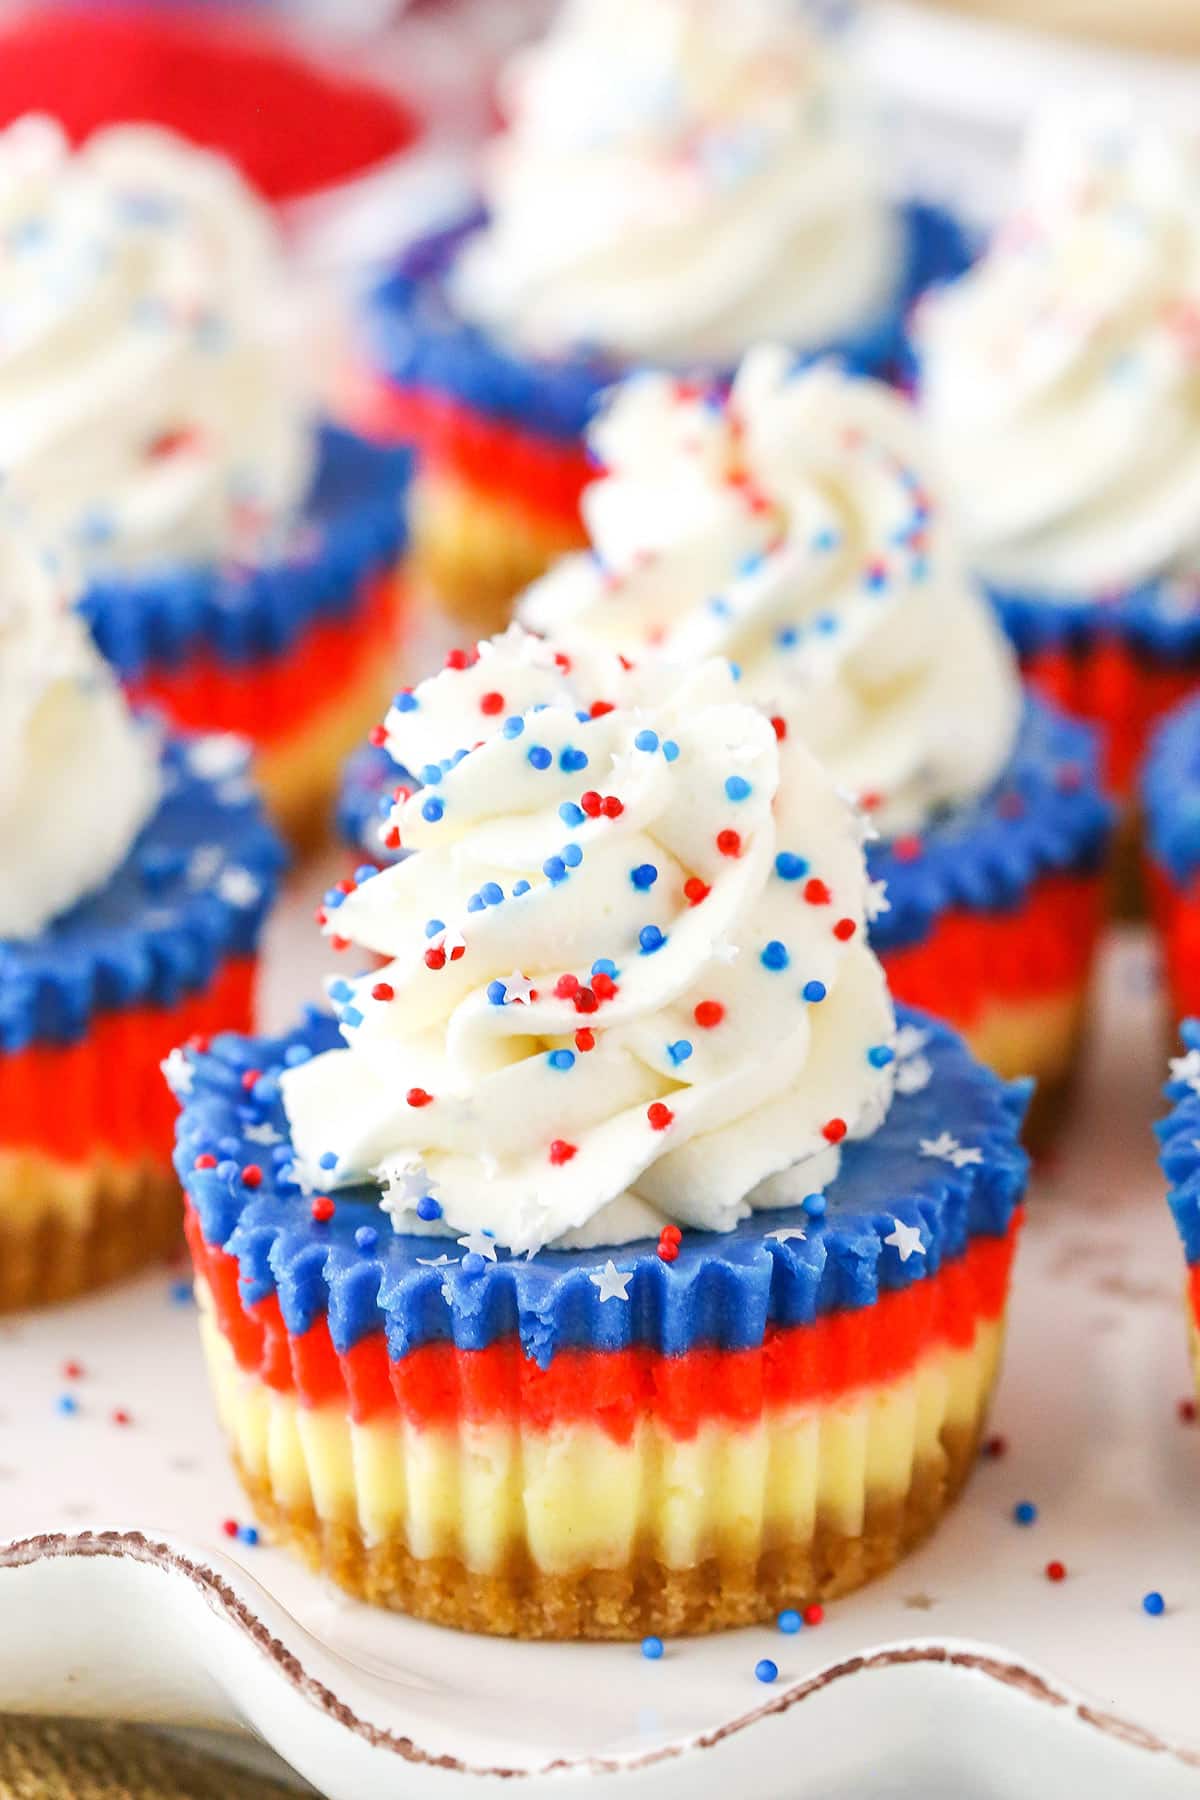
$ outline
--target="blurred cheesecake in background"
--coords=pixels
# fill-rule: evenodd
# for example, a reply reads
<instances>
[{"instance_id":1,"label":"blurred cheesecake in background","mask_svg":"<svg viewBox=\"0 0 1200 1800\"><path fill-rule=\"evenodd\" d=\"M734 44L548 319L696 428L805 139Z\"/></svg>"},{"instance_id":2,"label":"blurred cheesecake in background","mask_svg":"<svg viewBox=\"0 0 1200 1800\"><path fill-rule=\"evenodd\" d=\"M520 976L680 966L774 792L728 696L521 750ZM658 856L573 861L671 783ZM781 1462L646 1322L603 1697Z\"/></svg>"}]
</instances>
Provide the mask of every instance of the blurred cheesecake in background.
<instances>
[{"instance_id":1,"label":"blurred cheesecake in background","mask_svg":"<svg viewBox=\"0 0 1200 1800\"><path fill-rule=\"evenodd\" d=\"M1168 53L1200 54L1200 9L1193 0L1140 0L1136 5L1127 0L923 0L931 8L1038 30L1095 40L1122 48Z\"/></svg>"}]
</instances>

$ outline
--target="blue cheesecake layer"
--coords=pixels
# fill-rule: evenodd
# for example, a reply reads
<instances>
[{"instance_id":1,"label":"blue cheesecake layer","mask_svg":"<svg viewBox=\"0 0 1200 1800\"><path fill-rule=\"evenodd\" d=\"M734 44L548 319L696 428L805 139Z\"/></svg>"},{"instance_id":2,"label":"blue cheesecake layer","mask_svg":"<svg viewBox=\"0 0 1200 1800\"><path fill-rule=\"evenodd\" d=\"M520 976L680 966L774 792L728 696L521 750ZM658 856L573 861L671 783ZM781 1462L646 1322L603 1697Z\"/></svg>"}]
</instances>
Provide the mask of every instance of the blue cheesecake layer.
<instances>
[{"instance_id":1,"label":"blue cheesecake layer","mask_svg":"<svg viewBox=\"0 0 1200 1800\"><path fill-rule=\"evenodd\" d=\"M254 952L286 858L248 777L248 750L239 738L167 737L162 750L163 797L120 868L102 889L79 903L32 940L0 940L0 1058L34 1043L68 1045L84 1037L93 1014L149 1004L170 1008L186 994L205 990L223 961Z\"/></svg>"},{"instance_id":2,"label":"blue cheesecake layer","mask_svg":"<svg viewBox=\"0 0 1200 1800\"><path fill-rule=\"evenodd\" d=\"M729 1233L686 1232L674 1263L664 1264L651 1241L578 1252L544 1250L528 1260L498 1249L495 1262L465 1250L453 1237L395 1235L372 1187L338 1190L334 1219L320 1224L311 1218L311 1200L292 1182L289 1128L277 1087L283 1064L341 1043L332 1017L313 1014L284 1038L218 1037L205 1053L189 1053L192 1080L178 1126L175 1164L207 1242L237 1258L242 1299L249 1305L275 1293L289 1332L300 1335L324 1314L339 1353L382 1327L393 1359L435 1340L475 1349L516 1334L526 1353L544 1367L561 1347L620 1349L637 1344L675 1355L700 1345L736 1350L761 1344L768 1325L797 1326L836 1310L870 1307L883 1292L906 1288L963 1253L970 1237L1005 1235L1023 1195L1029 1165L1018 1140L1030 1084L1006 1084L973 1061L955 1034L919 1014L902 1015L926 1040L909 1052L928 1059L928 1085L897 1097L885 1125L870 1140L844 1145L841 1168L818 1218L803 1206L757 1214ZM611 1258L621 1271L633 1270L628 1304L601 1300L592 1276ZM919 1229L924 1252L902 1257L886 1240L899 1222ZM979 1153L961 1164L921 1150L949 1131L960 1149ZM241 1078L248 1068L262 1072L248 1093ZM251 1164L263 1179L248 1187L241 1174ZM377 1235L364 1249L355 1236L365 1227ZM195 1168L201 1155L219 1159L215 1168Z\"/></svg>"},{"instance_id":3,"label":"blue cheesecake layer","mask_svg":"<svg viewBox=\"0 0 1200 1800\"><path fill-rule=\"evenodd\" d=\"M1150 663L1174 666L1200 661L1200 586L1175 578L1148 582L1113 596L1067 597L1051 592L1010 590L993 586L988 591L1009 637L1022 660L1055 651L1081 656L1105 641L1118 641L1132 654Z\"/></svg>"},{"instance_id":4,"label":"blue cheesecake layer","mask_svg":"<svg viewBox=\"0 0 1200 1800\"><path fill-rule=\"evenodd\" d=\"M956 808L929 824L919 837L869 844L867 854L871 878L884 881L890 908L871 924L871 943L881 955L925 940L940 918L951 907L990 913L1019 909L1038 878L1057 873L1091 873L1103 867L1114 815L1101 787L1097 735L1090 726L1064 716L1034 696L1027 696L1021 730L1009 765L996 787L974 802Z\"/></svg>"},{"instance_id":5,"label":"blue cheesecake layer","mask_svg":"<svg viewBox=\"0 0 1200 1800\"><path fill-rule=\"evenodd\" d=\"M152 669L175 668L202 653L239 668L285 653L314 623L349 615L364 602L365 585L397 563L406 542L406 497L412 459L405 450L386 449L329 426L320 430L318 464L312 492L301 518L289 528L277 554L252 566L229 562L167 566L95 580L80 603L101 652L126 681L134 681Z\"/></svg>"},{"instance_id":6,"label":"blue cheesecake layer","mask_svg":"<svg viewBox=\"0 0 1200 1800\"><path fill-rule=\"evenodd\" d=\"M951 906L986 912L1016 910L1039 878L1053 873L1089 873L1100 869L1107 853L1113 812L1101 789L1097 737L1090 726L1064 716L1030 695L1013 758L1001 781L986 795L931 822L919 837L867 846L870 876L885 883L889 908L871 924L871 942L881 955L925 940ZM379 863L396 859L381 846L378 825L391 811L391 794L399 781L419 785L383 751L369 747L350 758L343 773L337 821L345 839ZM1200 768L1200 729L1197 725L1197 763Z\"/></svg>"},{"instance_id":7,"label":"blue cheesecake layer","mask_svg":"<svg viewBox=\"0 0 1200 1800\"><path fill-rule=\"evenodd\" d=\"M1160 1161L1169 1183L1168 1199L1183 1245L1188 1266L1200 1262L1200 1077L1200 1020L1193 1019L1182 1022L1181 1031L1185 1055L1174 1063L1172 1077L1164 1091L1172 1103L1170 1114L1154 1126L1160 1142Z\"/></svg>"},{"instance_id":8,"label":"blue cheesecake layer","mask_svg":"<svg viewBox=\"0 0 1200 1800\"><path fill-rule=\"evenodd\" d=\"M1141 776L1141 801L1150 856L1181 886L1187 886L1200 868L1200 696L1177 707L1159 726L1152 739Z\"/></svg>"},{"instance_id":9,"label":"blue cheesecake layer","mask_svg":"<svg viewBox=\"0 0 1200 1800\"><path fill-rule=\"evenodd\" d=\"M630 371L630 365L584 349L556 359L533 357L512 349L459 315L449 296L447 278L462 244L484 223L485 214L477 212L412 247L394 272L367 297L364 325L365 347L370 363L395 384L446 394L491 419L509 422L551 439L574 441L582 435L602 391ZM894 292L884 313L865 327L829 344L811 347L812 353L837 355L854 371L902 381L911 374L912 364L905 328L906 315L920 293L934 284L952 279L967 269L973 256L961 227L946 211L912 202L902 209L903 254Z\"/></svg>"}]
</instances>

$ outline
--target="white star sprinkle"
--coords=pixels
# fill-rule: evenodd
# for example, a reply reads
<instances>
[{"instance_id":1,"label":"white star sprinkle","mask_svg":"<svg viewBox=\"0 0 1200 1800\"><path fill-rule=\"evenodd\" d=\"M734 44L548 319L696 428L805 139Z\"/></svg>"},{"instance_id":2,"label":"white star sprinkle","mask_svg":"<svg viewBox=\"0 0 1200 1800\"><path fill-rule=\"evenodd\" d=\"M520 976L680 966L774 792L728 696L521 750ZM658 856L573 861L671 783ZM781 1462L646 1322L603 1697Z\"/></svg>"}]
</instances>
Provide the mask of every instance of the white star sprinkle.
<instances>
[{"instance_id":1,"label":"white star sprinkle","mask_svg":"<svg viewBox=\"0 0 1200 1800\"><path fill-rule=\"evenodd\" d=\"M415 1259L418 1266L433 1268L440 1268L450 1265L452 1260L447 1254L444 1253L435 1258L424 1259L420 1258Z\"/></svg>"},{"instance_id":2,"label":"white star sprinkle","mask_svg":"<svg viewBox=\"0 0 1200 1800\"><path fill-rule=\"evenodd\" d=\"M733 964L741 954L741 947L727 940L719 940L712 946L712 956L715 961L725 964Z\"/></svg>"},{"instance_id":3,"label":"white star sprinkle","mask_svg":"<svg viewBox=\"0 0 1200 1800\"><path fill-rule=\"evenodd\" d=\"M219 846L206 845L198 848L193 854L188 864L187 875L188 885L197 890L209 887L225 864L225 853Z\"/></svg>"},{"instance_id":4,"label":"white star sprinkle","mask_svg":"<svg viewBox=\"0 0 1200 1800\"><path fill-rule=\"evenodd\" d=\"M598 1290L598 1298L602 1302L612 1299L628 1301L628 1285L632 1278L632 1272L620 1272L610 1258L602 1270L590 1272L589 1278Z\"/></svg>"},{"instance_id":5,"label":"white star sprinkle","mask_svg":"<svg viewBox=\"0 0 1200 1800\"><path fill-rule=\"evenodd\" d=\"M481 660L500 654L514 656L527 666L544 669L556 667L555 655L551 647L541 638L514 622L490 641L484 640L477 646Z\"/></svg>"},{"instance_id":6,"label":"white star sprinkle","mask_svg":"<svg viewBox=\"0 0 1200 1800\"><path fill-rule=\"evenodd\" d=\"M764 1234L769 1239L773 1239L783 1243L793 1240L806 1240L806 1231L800 1227L792 1226L790 1227L781 1227Z\"/></svg>"},{"instance_id":7,"label":"white star sprinkle","mask_svg":"<svg viewBox=\"0 0 1200 1800\"><path fill-rule=\"evenodd\" d=\"M892 1045L897 1059L902 1061L914 1056L925 1049L929 1040L929 1033L911 1024L907 1024L898 1028L894 1036Z\"/></svg>"},{"instance_id":8,"label":"white star sprinkle","mask_svg":"<svg viewBox=\"0 0 1200 1800\"><path fill-rule=\"evenodd\" d=\"M190 1095L193 1086L194 1072L183 1050L177 1047L173 1049L160 1065L161 1070L172 1093L178 1098Z\"/></svg>"},{"instance_id":9,"label":"white star sprinkle","mask_svg":"<svg viewBox=\"0 0 1200 1800\"><path fill-rule=\"evenodd\" d=\"M268 1121L261 1124L250 1124L245 1127L244 1134L248 1141L260 1146L272 1146L283 1142L283 1137Z\"/></svg>"},{"instance_id":10,"label":"white star sprinkle","mask_svg":"<svg viewBox=\"0 0 1200 1800\"><path fill-rule=\"evenodd\" d=\"M868 922L873 922L886 912L891 911L891 903L887 896L887 882L881 879L868 881L865 905L865 914Z\"/></svg>"},{"instance_id":11,"label":"white star sprinkle","mask_svg":"<svg viewBox=\"0 0 1200 1800\"><path fill-rule=\"evenodd\" d=\"M920 1154L925 1157L944 1160L958 1168L982 1162L982 1154L979 1148L962 1146L957 1138L944 1130L936 1139L920 1139L919 1146Z\"/></svg>"},{"instance_id":12,"label":"white star sprinkle","mask_svg":"<svg viewBox=\"0 0 1200 1800\"><path fill-rule=\"evenodd\" d=\"M924 1090L932 1079L933 1073L932 1063L922 1055L917 1055L897 1063L894 1083L896 1092L903 1096L911 1096Z\"/></svg>"},{"instance_id":13,"label":"white star sprinkle","mask_svg":"<svg viewBox=\"0 0 1200 1800\"><path fill-rule=\"evenodd\" d=\"M240 775L246 770L250 757L250 748L245 738L233 733L213 733L198 738L190 744L187 754L189 768L199 778L215 782Z\"/></svg>"},{"instance_id":14,"label":"white star sprinkle","mask_svg":"<svg viewBox=\"0 0 1200 1800\"><path fill-rule=\"evenodd\" d=\"M262 892L262 886L258 879L243 867L231 867L224 870L217 881L216 890L220 898L236 908L245 909L256 903Z\"/></svg>"},{"instance_id":15,"label":"white star sprinkle","mask_svg":"<svg viewBox=\"0 0 1200 1800\"><path fill-rule=\"evenodd\" d=\"M497 1261L495 1240L480 1228L474 1228L467 1234L457 1239L458 1244L468 1253L474 1253L492 1262Z\"/></svg>"},{"instance_id":16,"label":"white star sprinkle","mask_svg":"<svg viewBox=\"0 0 1200 1800\"><path fill-rule=\"evenodd\" d=\"M505 991L504 1001L505 1005L518 1004L528 1004L535 986L520 970L514 970L503 983Z\"/></svg>"},{"instance_id":17,"label":"white star sprinkle","mask_svg":"<svg viewBox=\"0 0 1200 1800\"><path fill-rule=\"evenodd\" d=\"M882 1240L886 1245L896 1248L901 1262L906 1263L913 1254L926 1255L919 1227L907 1225L897 1218L893 1218L894 1231Z\"/></svg>"},{"instance_id":18,"label":"white star sprinkle","mask_svg":"<svg viewBox=\"0 0 1200 1800\"><path fill-rule=\"evenodd\" d=\"M419 1157L407 1156L380 1166L376 1173L385 1185L386 1193L380 1204L392 1219L394 1229L399 1230L396 1214L412 1209L419 1200L433 1194L436 1186Z\"/></svg>"},{"instance_id":19,"label":"white star sprinkle","mask_svg":"<svg viewBox=\"0 0 1200 1800\"><path fill-rule=\"evenodd\" d=\"M1187 1051L1185 1055L1171 1058L1169 1066L1172 1081L1184 1083L1193 1093L1200 1094L1200 1048L1194 1048Z\"/></svg>"}]
</instances>

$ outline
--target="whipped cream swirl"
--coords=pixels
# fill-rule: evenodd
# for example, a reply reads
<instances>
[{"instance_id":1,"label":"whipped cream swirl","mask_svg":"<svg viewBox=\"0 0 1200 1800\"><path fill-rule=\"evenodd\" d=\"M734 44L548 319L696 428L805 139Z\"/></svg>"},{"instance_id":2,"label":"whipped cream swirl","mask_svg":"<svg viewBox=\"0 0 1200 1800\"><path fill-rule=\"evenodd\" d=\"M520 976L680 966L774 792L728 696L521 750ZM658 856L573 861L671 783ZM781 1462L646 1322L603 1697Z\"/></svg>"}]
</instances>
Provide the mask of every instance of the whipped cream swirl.
<instances>
[{"instance_id":1,"label":"whipped cream swirl","mask_svg":"<svg viewBox=\"0 0 1200 1800\"><path fill-rule=\"evenodd\" d=\"M465 667L451 667L399 698L387 720L389 749L425 782L394 814L410 856L353 888L328 894L328 932L388 958L383 969L329 986L347 1045L285 1071L282 1087L301 1176L321 1189L376 1176L397 1231L446 1230L480 1251L616 1243L656 1234L666 1222L725 1231L754 1208L794 1203L833 1177L843 1136L874 1130L890 1101L893 1016L883 974L862 930L868 890L857 819L802 745L779 741L767 718L741 701L726 665L709 664L657 701L615 659L572 665L514 627Z\"/></svg>"},{"instance_id":2,"label":"whipped cream swirl","mask_svg":"<svg viewBox=\"0 0 1200 1800\"><path fill-rule=\"evenodd\" d=\"M1037 125L1027 146L1017 208L973 272L923 304L918 321L924 406L979 569L999 587L1089 599L1200 563L1200 150L1106 106L1054 113Z\"/></svg>"},{"instance_id":3,"label":"whipped cream swirl","mask_svg":"<svg viewBox=\"0 0 1200 1800\"><path fill-rule=\"evenodd\" d=\"M927 449L911 407L890 389L823 364L802 369L781 349L760 346L743 361L728 399L660 374L638 374L615 390L588 440L607 472L584 491L583 510L592 549L562 560L526 593L518 609L522 622L572 651L591 643L678 671L720 654L740 669L740 692L799 734L887 836L919 829L935 810L977 795L996 779L1011 753L1019 723L1020 687L1013 657L982 596L969 579L929 477Z\"/></svg>"},{"instance_id":4,"label":"whipped cream swirl","mask_svg":"<svg viewBox=\"0 0 1200 1800\"><path fill-rule=\"evenodd\" d=\"M43 538L67 541L88 575L170 562L254 556L303 496L310 478L312 449L307 406L278 335L282 259L268 212L228 163L157 128L124 126L100 132L74 154L55 123L30 116L0 134L0 470L6 490Z\"/></svg>"},{"instance_id":5,"label":"whipped cream swirl","mask_svg":"<svg viewBox=\"0 0 1200 1800\"><path fill-rule=\"evenodd\" d=\"M521 53L507 70L501 94L510 129L493 145L484 175L491 220L461 259L454 294L464 313L535 352L554 354L580 344L635 359L733 361L755 339L774 335L808 348L829 342L869 322L889 301L898 254L896 221L872 178L869 139L837 57L788 0L568 0L547 39Z\"/></svg>"},{"instance_id":6,"label":"whipped cream swirl","mask_svg":"<svg viewBox=\"0 0 1200 1800\"><path fill-rule=\"evenodd\" d=\"M153 735L131 716L115 677L100 656L51 564L7 520L0 529L0 939L33 938L54 918L105 883L121 862L157 803L160 787L157 748Z\"/></svg>"}]
</instances>

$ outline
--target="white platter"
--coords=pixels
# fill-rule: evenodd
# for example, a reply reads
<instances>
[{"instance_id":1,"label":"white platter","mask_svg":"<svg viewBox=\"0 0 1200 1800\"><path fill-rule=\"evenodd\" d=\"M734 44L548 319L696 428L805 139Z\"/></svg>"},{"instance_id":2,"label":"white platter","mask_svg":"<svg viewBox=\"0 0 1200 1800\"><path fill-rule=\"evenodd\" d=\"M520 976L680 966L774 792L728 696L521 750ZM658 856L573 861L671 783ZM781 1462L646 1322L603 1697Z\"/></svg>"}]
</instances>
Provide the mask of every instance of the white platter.
<instances>
[{"instance_id":1,"label":"white platter","mask_svg":"<svg viewBox=\"0 0 1200 1800\"><path fill-rule=\"evenodd\" d=\"M656 1665L634 1647L513 1645L469 1638L371 1611L343 1598L277 1550L229 1540L221 1521L247 1517L212 1419L180 1269L149 1275L101 1298L3 1324L0 1332L0 1657L0 1707L250 1729L333 1800L555 1794L586 1779L599 1795L802 1797L948 1795L1004 1800L1037 1792L1200 1800L1200 1509L1196 1497L1200 1431L1176 1416L1188 1386L1181 1304L1182 1268L1149 1137L1164 1060L1149 949L1135 934L1114 941L1106 958L1098 1023L1078 1114L1055 1168L1038 1175L1018 1267L1010 1350L994 1422L1010 1448L982 1463L964 1500L932 1542L881 1584L831 1607L825 1624L790 1638L768 1628L672 1645ZM321 959L306 900L321 875L310 870L275 930L264 1007L275 1023L312 987ZM1011 1507L1027 1497L1040 1509L1033 1527L1017 1527ZM765 1655L780 1665L775 1687L756 1683L753 1667ZM1147 1617L1140 1599L1151 1588L1166 1595L1165 1616ZM1057 1557L1069 1572L1057 1585L1042 1572Z\"/></svg>"}]
</instances>

